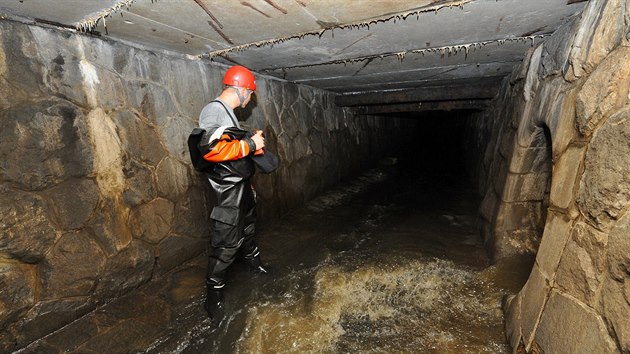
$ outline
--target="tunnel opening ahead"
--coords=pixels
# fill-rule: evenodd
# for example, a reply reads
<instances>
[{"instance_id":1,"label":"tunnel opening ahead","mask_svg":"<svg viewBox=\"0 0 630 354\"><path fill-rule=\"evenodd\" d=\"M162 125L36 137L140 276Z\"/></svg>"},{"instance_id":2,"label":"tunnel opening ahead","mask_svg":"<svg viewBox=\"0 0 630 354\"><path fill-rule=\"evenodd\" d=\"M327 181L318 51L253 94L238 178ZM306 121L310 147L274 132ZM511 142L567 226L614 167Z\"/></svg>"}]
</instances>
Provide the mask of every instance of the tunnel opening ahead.
<instances>
[{"instance_id":1,"label":"tunnel opening ahead","mask_svg":"<svg viewBox=\"0 0 630 354\"><path fill-rule=\"evenodd\" d=\"M403 146L398 152L399 172L406 178L400 179L403 183L425 185L416 196L426 212L439 212L440 208L449 208L459 203L468 203L467 211L475 217L475 237L482 241L488 264L496 264L499 268L512 269L509 279L505 279L504 286L515 292L523 286L531 270L542 238L548 210L551 185L552 161L552 143L549 128L543 124L533 127L527 143L523 146L513 141L510 133L490 142L490 129L497 129L484 120L484 115L477 110L412 112L395 116L416 120L418 124L408 145ZM494 155L495 149L500 150L501 163L488 158L489 151ZM495 196L494 203L484 205L487 195ZM502 166L504 170L493 173L492 166ZM504 152L513 143L514 152ZM488 185L487 179L496 181Z\"/></svg>"},{"instance_id":2,"label":"tunnel opening ahead","mask_svg":"<svg viewBox=\"0 0 630 354\"><path fill-rule=\"evenodd\" d=\"M533 126L525 142L515 142L512 134L505 134L491 141L490 130L494 129L477 110L412 112L395 116L418 121L412 139L396 153L401 167L400 173L407 174L409 183L427 182L437 190L447 193L452 190L465 191L472 197L480 217L478 224L490 262L495 262L502 258L519 258L520 267L530 269L541 241L546 221L550 195L552 166L552 144L550 129L544 124ZM486 203L489 194L494 202ZM495 151L501 161L495 160ZM488 185L488 180L494 181Z\"/></svg>"},{"instance_id":3,"label":"tunnel opening ahead","mask_svg":"<svg viewBox=\"0 0 630 354\"><path fill-rule=\"evenodd\" d=\"M396 114L397 117L417 120L416 128L407 144L403 145L397 153L397 157L402 166L401 173L414 175L423 180L429 180L434 183L445 184L454 184L460 186L473 187L474 171L470 171L470 153L467 145L470 122L474 117L475 112L466 110L457 110L453 111L443 111L411 112L404 115Z\"/></svg>"}]
</instances>

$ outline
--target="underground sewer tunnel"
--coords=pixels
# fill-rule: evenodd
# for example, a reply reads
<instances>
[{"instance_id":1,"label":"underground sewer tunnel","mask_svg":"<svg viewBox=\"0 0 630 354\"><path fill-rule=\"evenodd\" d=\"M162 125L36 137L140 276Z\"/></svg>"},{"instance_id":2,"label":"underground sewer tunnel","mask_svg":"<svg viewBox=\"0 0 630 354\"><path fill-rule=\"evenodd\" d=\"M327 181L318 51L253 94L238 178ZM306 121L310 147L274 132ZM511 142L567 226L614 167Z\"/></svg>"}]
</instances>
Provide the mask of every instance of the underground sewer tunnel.
<instances>
[{"instance_id":1,"label":"underground sewer tunnel","mask_svg":"<svg viewBox=\"0 0 630 354\"><path fill-rule=\"evenodd\" d=\"M38 10L33 2L2 2L0 62L0 197L0 288L0 352L414 352L489 352L628 352L627 298L629 239L628 67L628 1L539 1L529 14L527 31L481 40L469 38L459 44L418 40L395 51L302 64L298 58L321 53L317 40L333 48L328 55L345 55L377 38L379 31L407 34L387 37L391 43L423 32L407 30L411 24L439 29L427 16L447 23L444 16L492 14L494 34L517 20L491 6L532 6L527 2L461 1L448 13L442 8L399 9L393 14L346 28L344 24L318 21L318 30L272 42L229 47L229 52L189 56L117 40L116 29L144 22L142 16L170 2L134 3L138 12L123 8L132 2L115 2L107 13L82 22L79 30L66 18L48 19L19 11ZM253 177L259 202L260 241L263 257L276 267L280 276L272 282L250 277L242 264L235 264L228 289L229 322L223 327L213 327L202 308L210 197L207 182L191 167L185 142L204 105L218 93L225 70L232 64L229 60L278 59L283 68L258 63L256 104L237 112L246 128L262 129L282 163L276 172ZM230 24L207 19L220 8L204 8L205 1L191 1L214 36L229 44ZM266 2L274 13L311 13L310 2ZM166 28L153 19L144 38L169 39ZM272 57L294 41L308 50L293 57ZM554 10L560 15L552 28L536 23ZM179 45L194 45L202 36L186 36ZM308 76L323 67L332 69L326 76ZM486 35L487 28L475 27L467 32ZM470 77L448 76L473 71Z\"/></svg>"}]
</instances>

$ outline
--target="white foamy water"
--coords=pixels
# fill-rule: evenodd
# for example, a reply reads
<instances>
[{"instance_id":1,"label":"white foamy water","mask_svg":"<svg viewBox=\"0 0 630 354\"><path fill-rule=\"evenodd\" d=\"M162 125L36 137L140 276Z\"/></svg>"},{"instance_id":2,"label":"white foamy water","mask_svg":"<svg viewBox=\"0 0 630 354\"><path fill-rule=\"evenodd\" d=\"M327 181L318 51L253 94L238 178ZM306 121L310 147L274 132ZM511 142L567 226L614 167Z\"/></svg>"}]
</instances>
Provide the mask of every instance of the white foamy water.
<instances>
[{"instance_id":1,"label":"white foamy water","mask_svg":"<svg viewBox=\"0 0 630 354\"><path fill-rule=\"evenodd\" d=\"M347 266L324 265L316 271L313 293L294 291L285 295L282 301L278 301L255 304L250 308L245 328L238 344L238 353L293 353L382 352L471 353L500 353L508 351L502 340L502 314L500 308L500 294L482 282L476 272L457 266L449 261L433 259L425 261L418 260L360 267L356 269L344 270ZM496 330L496 341L487 341Z\"/></svg>"}]
</instances>

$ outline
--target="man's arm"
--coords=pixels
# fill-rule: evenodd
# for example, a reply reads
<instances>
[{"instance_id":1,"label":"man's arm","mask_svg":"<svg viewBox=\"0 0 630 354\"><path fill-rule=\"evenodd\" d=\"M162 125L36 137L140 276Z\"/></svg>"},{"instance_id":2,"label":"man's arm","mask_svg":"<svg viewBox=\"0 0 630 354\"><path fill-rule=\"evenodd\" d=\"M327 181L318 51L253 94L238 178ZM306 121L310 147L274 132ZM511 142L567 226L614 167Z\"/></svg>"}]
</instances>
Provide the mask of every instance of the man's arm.
<instances>
[{"instance_id":1,"label":"man's arm","mask_svg":"<svg viewBox=\"0 0 630 354\"><path fill-rule=\"evenodd\" d=\"M208 153L204 155L204 159L211 162L219 162L237 160L246 157L251 153L261 149L264 147L264 138L262 135L262 131L259 131L250 138L246 138L241 140L231 139L229 135L223 134Z\"/></svg>"}]
</instances>

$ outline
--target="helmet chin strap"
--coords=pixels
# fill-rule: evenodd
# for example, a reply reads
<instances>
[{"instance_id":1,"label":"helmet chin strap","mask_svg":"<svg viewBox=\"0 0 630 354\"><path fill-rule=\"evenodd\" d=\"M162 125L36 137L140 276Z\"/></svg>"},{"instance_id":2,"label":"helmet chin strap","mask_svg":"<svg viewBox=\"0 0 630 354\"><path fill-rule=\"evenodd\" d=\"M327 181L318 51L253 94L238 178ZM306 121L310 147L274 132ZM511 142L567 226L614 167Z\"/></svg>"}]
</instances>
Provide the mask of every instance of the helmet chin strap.
<instances>
[{"instance_id":1,"label":"helmet chin strap","mask_svg":"<svg viewBox=\"0 0 630 354\"><path fill-rule=\"evenodd\" d=\"M238 89L238 87L233 87L239 99L240 103L239 107L243 108L243 105L246 99L243 95L241 95Z\"/></svg>"}]
</instances>

